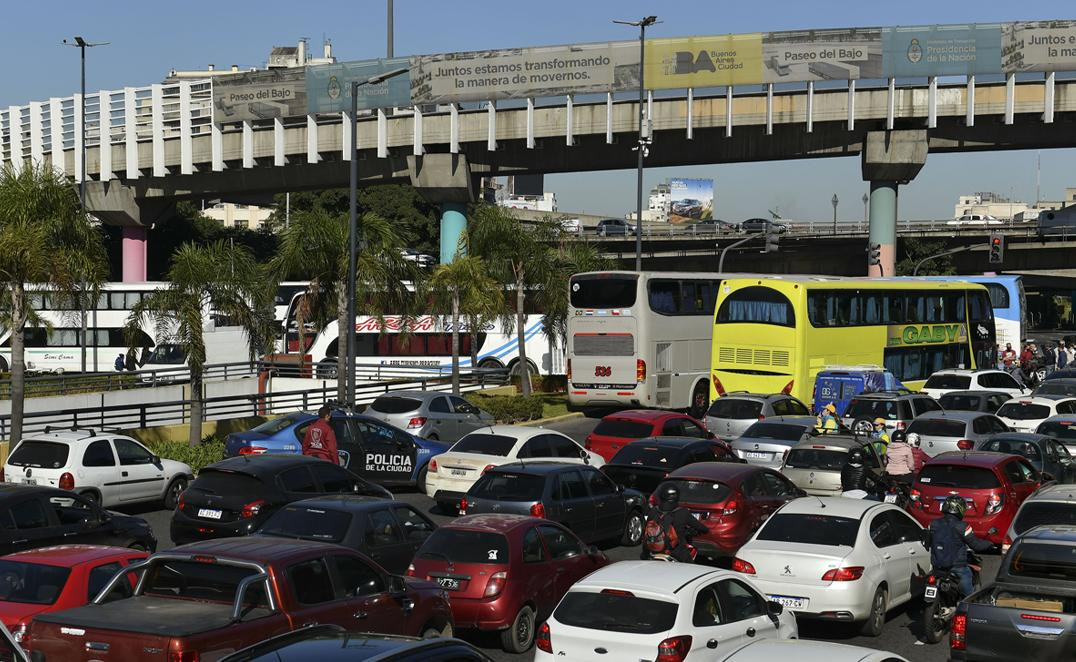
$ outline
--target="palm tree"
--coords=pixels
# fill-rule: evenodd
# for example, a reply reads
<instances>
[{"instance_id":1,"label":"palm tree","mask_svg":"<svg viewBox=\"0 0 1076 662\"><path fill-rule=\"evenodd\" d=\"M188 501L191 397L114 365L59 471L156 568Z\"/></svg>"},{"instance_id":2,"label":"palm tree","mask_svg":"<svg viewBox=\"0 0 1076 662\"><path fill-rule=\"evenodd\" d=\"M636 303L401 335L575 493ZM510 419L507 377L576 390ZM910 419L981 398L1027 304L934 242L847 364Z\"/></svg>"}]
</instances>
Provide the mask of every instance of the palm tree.
<instances>
[{"instance_id":1,"label":"palm tree","mask_svg":"<svg viewBox=\"0 0 1076 662\"><path fill-rule=\"evenodd\" d=\"M277 253L268 265L275 278L300 277L310 279L302 311L305 319L320 327L335 317L338 323L337 400L347 402L345 367L350 365L347 354L347 333L354 328L354 321L347 321L347 284L349 253L349 226L347 214L330 214L321 208L293 215L291 224L281 235ZM416 298L407 284L420 280L422 273L416 264L404 259L401 251L407 244L389 220L370 212L362 215L360 222L360 249L357 262L356 295L356 314L376 316L383 326L385 311L401 313L410 320ZM300 352L305 354L305 345L300 341Z\"/></svg>"},{"instance_id":2,"label":"palm tree","mask_svg":"<svg viewBox=\"0 0 1076 662\"><path fill-rule=\"evenodd\" d=\"M578 273L611 269L612 261L602 256L592 244L561 233L553 249L550 268L545 271L543 281L534 294L539 309L543 311L543 331L549 341L551 350L566 342L569 295L569 280L571 276Z\"/></svg>"},{"instance_id":3,"label":"palm tree","mask_svg":"<svg viewBox=\"0 0 1076 662\"><path fill-rule=\"evenodd\" d=\"M460 395L460 347L459 332L461 319L466 319L472 332L486 320L494 318L503 311L504 299L501 294L502 286L489 275L485 262L481 257L467 255L462 251L452 262L438 265L430 280L429 287L435 307L439 313L447 308L451 316L452 390L454 395ZM472 362L472 369L478 367Z\"/></svg>"},{"instance_id":4,"label":"palm tree","mask_svg":"<svg viewBox=\"0 0 1076 662\"><path fill-rule=\"evenodd\" d=\"M206 245L185 243L174 253L167 277L169 286L145 296L130 312L125 329L129 342L133 342L138 331L150 322L157 328L157 337L169 339L184 350L190 375L190 425L189 444L194 447L200 443L203 414L203 374L206 357L204 331L210 311L242 328L248 339L250 361L270 348L273 336L272 298L274 291L264 268L259 266L249 249L222 241L217 241Z\"/></svg>"},{"instance_id":5,"label":"palm tree","mask_svg":"<svg viewBox=\"0 0 1076 662\"><path fill-rule=\"evenodd\" d=\"M102 237L98 229L82 211L74 185L49 167L28 165L17 171L7 165L0 172L0 325L11 331L12 415L10 442L15 443L21 439L24 409L25 379L24 332L27 327L40 325L40 321L29 305L28 288L42 286L62 297L74 299L82 288L97 289L107 276L107 261Z\"/></svg>"}]
</instances>

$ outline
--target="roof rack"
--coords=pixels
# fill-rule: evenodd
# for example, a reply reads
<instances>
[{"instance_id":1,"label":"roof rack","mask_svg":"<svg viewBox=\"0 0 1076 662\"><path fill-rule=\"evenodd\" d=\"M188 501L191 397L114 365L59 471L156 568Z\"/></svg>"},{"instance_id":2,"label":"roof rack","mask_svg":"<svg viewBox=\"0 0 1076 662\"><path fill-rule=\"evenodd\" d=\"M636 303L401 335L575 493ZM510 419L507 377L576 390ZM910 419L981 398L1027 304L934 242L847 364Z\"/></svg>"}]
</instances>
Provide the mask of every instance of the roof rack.
<instances>
[{"instance_id":1,"label":"roof rack","mask_svg":"<svg viewBox=\"0 0 1076 662\"><path fill-rule=\"evenodd\" d=\"M44 432L45 434L49 434L55 431L69 430L70 431L83 431L88 432L87 436L92 437L96 436L97 431L95 428L81 427L76 425L61 428L57 426L52 426L46 425Z\"/></svg>"}]
</instances>

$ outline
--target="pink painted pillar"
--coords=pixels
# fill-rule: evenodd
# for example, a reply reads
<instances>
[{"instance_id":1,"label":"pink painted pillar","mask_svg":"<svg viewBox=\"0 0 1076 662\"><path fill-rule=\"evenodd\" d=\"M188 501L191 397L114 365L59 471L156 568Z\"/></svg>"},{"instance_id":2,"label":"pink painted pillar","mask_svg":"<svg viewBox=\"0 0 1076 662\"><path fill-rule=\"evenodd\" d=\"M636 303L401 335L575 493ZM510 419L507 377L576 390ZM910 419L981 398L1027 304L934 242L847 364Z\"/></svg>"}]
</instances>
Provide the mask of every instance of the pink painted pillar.
<instances>
[{"instance_id":1,"label":"pink painted pillar","mask_svg":"<svg viewBox=\"0 0 1076 662\"><path fill-rule=\"evenodd\" d=\"M122 282L141 282L146 281L147 270L146 263L147 229L143 226L123 226L122 231Z\"/></svg>"}]
</instances>

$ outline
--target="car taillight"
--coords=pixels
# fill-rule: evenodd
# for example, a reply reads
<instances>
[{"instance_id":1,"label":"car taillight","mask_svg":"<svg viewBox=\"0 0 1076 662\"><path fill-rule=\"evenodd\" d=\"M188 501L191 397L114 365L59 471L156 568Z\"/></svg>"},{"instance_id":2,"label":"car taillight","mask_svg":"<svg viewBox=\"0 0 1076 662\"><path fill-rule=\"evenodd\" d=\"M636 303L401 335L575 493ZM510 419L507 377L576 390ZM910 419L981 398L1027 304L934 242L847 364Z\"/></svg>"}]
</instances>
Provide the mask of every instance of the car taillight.
<instances>
[{"instance_id":1,"label":"car taillight","mask_svg":"<svg viewBox=\"0 0 1076 662\"><path fill-rule=\"evenodd\" d=\"M683 662L691 648L692 637L689 634L680 636L668 638L660 642L658 646L658 654L654 662Z\"/></svg>"},{"instance_id":2,"label":"car taillight","mask_svg":"<svg viewBox=\"0 0 1076 662\"><path fill-rule=\"evenodd\" d=\"M853 567L846 567L830 569L821 577L822 581L854 581L861 578L864 570L863 566L855 566Z\"/></svg>"},{"instance_id":3,"label":"car taillight","mask_svg":"<svg viewBox=\"0 0 1076 662\"><path fill-rule=\"evenodd\" d=\"M591 436L589 435L585 438L584 443L584 448L588 450L592 450L592 445Z\"/></svg>"},{"instance_id":4,"label":"car taillight","mask_svg":"<svg viewBox=\"0 0 1076 662\"><path fill-rule=\"evenodd\" d=\"M781 393L785 395L790 394L794 384L794 380L791 380L782 388Z\"/></svg>"},{"instance_id":5,"label":"car taillight","mask_svg":"<svg viewBox=\"0 0 1076 662\"><path fill-rule=\"evenodd\" d=\"M410 563L405 572L406 577L407 576L414 577L416 576L415 572L415 568L413 563Z\"/></svg>"},{"instance_id":6,"label":"car taillight","mask_svg":"<svg viewBox=\"0 0 1076 662\"><path fill-rule=\"evenodd\" d=\"M731 567L732 570L740 573L754 575L756 572L752 564L739 558L734 558Z\"/></svg>"},{"instance_id":7,"label":"car taillight","mask_svg":"<svg viewBox=\"0 0 1076 662\"><path fill-rule=\"evenodd\" d=\"M1003 505L1004 499L1002 494L995 493L989 495L986 507L986 514L993 514L999 512Z\"/></svg>"},{"instance_id":8,"label":"car taillight","mask_svg":"<svg viewBox=\"0 0 1076 662\"><path fill-rule=\"evenodd\" d=\"M726 392L721 382L716 375L711 375L711 379L716 392L718 396L722 396L726 394Z\"/></svg>"},{"instance_id":9,"label":"car taillight","mask_svg":"<svg viewBox=\"0 0 1076 662\"><path fill-rule=\"evenodd\" d=\"M950 647L954 650L966 650L966 638L967 614L956 614L953 619L950 636Z\"/></svg>"},{"instance_id":10,"label":"car taillight","mask_svg":"<svg viewBox=\"0 0 1076 662\"><path fill-rule=\"evenodd\" d=\"M927 578L927 584L931 585L935 585L937 581L936 577L934 574L930 574Z\"/></svg>"},{"instance_id":11,"label":"car taillight","mask_svg":"<svg viewBox=\"0 0 1076 662\"><path fill-rule=\"evenodd\" d=\"M653 493L648 498L648 502L651 507L655 507L657 505L657 501Z\"/></svg>"},{"instance_id":12,"label":"car taillight","mask_svg":"<svg viewBox=\"0 0 1076 662\"><path fill-rule=\"evenodd\" d=\"M258 455L263 454L267 452L267 448L258 446L248 445L240 448L238 453L240 456L253 455Z\"/></svg>"},{"instance_id":13,"label":"car taillight","mask_svg":"<svg viewBox=\"0 0 1076 662\"><path fill-rule=\"evenodd\" d=\"M545 518L546 514L545 508L543 503L535 503L530 507L529 511L532 516L540 518Z\"/></svg>"},{"instance_id":14,"label":"car taillight","mask_svg":"<svg viewBox=\"0 0 1076 662\"><path fill-rule=\"evenodd\" d=\"M186 490L185 490L179 494L177 501L177 510L183 511L185 507L185 496Z\"/></svg>"},{"instance_id":15,"label":"car taillight","mask_svg":"<svg viewBox=\"0 0 1076 662\"><path fill-rule=\"evenodd\" d=\"M637 383L641 383L645 382L646 378L646 365L645 361L641 359L637 359L636 366L636 373Z\"/></svg>"},{"instance_id":16,"label":"car taillight","mask_svg":"<svg viewBox=\"0 0 1076 662\"><path fill-rule=\"evenodd\" d=\"M248 503L243 506L240 515L240 519L249 519L257 516L260 512L261 507L265 504L265 499L259 499Z\"/></svg>"},{"instance_id":17,"label":"car taillight","mask_svg":"<svg viewBox=\"0 0 1076 662\"><path fill-rule=\"evenodd\" d=\"M466 510L468 506L468 502L465 496L460 501L458 505L459 515L466 515Z\"/></svg>"},{"instance_id":18,"label":"car taillight","mask_svg":"<svg viewBox=\"0 0 1076 662\"><path fill-rule=\"evenodd\" d=\"M483 596L486 597L493 597L499 595L503 590L507 580L507 572L502 571L491 575L487 583Z\"/></svg>"},{"instance_id":19,"label":"car taillight","mask_svg":"<svg viewBox=\"0 0 1076 662\"><path fill-rule=\"evenodd\" d=\"M427 417L412 417L409 421L407 425L407 429L415 429L423 427L427 421Z\"/></svg>"},{"instance_id":20,"label":"car taillight","mask_svg":"<svg viewBox=\"0 0 1076 662\"><path fill-rule=\"evenodd\" d=\"M904 430L906 427L906 423L902 420L898 420L895 425L895 429L898 430Z\"/></svg>"},{"instance_id":21,"label":"car taillight","mask_svg":"<svg viewBox=\"0 0 1076 662\"><path fill-rule=\"evenodd\" d=\"M495 468L496 468L497 465L493 464L487 464L482 470L481 474L484 475L489 471Z\"/></svg>"},{"instance_id":22,"label":"car taillight","mask_svg":"<svg viewBox=\"0 0 1076 662\"><path fill-rule=\"evenodd\" d=\"M71 490L75 488L75 483L73 475L68 472L64 472L59 479L58 484L59 489L67 490Z\"/></svg>"},{"instance_id":23,"label":"car taillight","mask_svg":"<svg viewBox=\"0 0 1076 662\"><path fill-rule=\"evenodd\" d=\"M762 421L766 419L765 415L761 414L759 414L757 418L758 421Z\"/></svg>"},{"instance_id":24,"label":"car taillight","mask_svg":"<svg viewBox=\"0 0 1076 662\"><path fill-rule=\"evenodd\" d=\"M916 489L912 489L909 496L912 501L919 501L921 496L921 492Z\"/></svg>"},{"instance_id":25,"label":"car taillight","mask_svg":"<svg viewBox=\"0 0 1076 662\"><path fill-rule=\"evenodd\" d=\"M548 623L543 623L536 634L534 643L536 648L546 653L552 654L550 630Z\"/></svg>"},{"instance_id":26,"label":"car taillight","mask_svg":"<svg viewBox=\"0 0 1076 662\"><path fill-rule=\"evenodd\" d=\"M972 450L974 446L974 442L970 440L966 439L962 439L957 442L958 449L963 450Z\"/></svg>"},{"instance_id":27,"label":"car taillight","mask_svg":"<svg viewBox=\"0 0 1076 662\"><path fill-rule=\"evenodd\" d=\"M1060 617L1042 615L1040 614L1021 614L1021 619L1035 621L1056 623L1061 621Z\"/></svg>"},{"instance_id":28,"label":"car taillight","mask_svg":"<svg viewBox=\"0 0 1076 662\"><path fill-rule=\"evenodd\" d=\"M726 502L723 508L722 513L724 515L731 515L736 513L738 509L738 501L732 500Z\"/></svg>"},{"instance_id":29,"label":"car taillight","mask_svg":"<svg viewBox=\"0 0 1076 662\"><path fill-rule=\"evenodd\" d=\"M168 657L168 662L199 662L200 654L197 650L174 650L169 652Z\"/></svg>"},{"instance_id":30,"label":"car taillight","mask_svg":"<svg viewBox=\"0 0 1076 662\"><path fill-rule=\"evenodd\" d=\"M438 466L436 458L430 460L428 464L428 473L436 473L438 470Z\"/></svg>"},{"instance_id":31,"label":"car taillight","mask_svg":"<svg viewBox=\"0 0 1076 662\"><path fill-rule=\"evenodd\" d=\"M1012 545L1013 541L1011 537L1007 533L1003 540L1002 548L1005 552Z\"/></svg>"}]
</instances>

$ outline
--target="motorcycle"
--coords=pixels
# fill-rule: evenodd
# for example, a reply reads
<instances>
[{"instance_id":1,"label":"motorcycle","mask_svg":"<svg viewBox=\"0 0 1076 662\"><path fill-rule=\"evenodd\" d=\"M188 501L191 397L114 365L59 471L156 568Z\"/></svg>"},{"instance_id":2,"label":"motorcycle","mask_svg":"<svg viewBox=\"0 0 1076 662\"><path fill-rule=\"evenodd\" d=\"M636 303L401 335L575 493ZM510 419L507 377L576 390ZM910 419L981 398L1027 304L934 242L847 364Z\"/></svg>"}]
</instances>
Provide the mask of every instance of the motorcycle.
<instances>
[{"instance_id":1,"label":"motorcycle","mask_svg":"<svg viewBox=\"0 0 1076 662\"><path fill-rule=\"evenodd\" d=\"M667 562L681 562L672 555L666 552L661 552L657 553L651 552L647 552L649 560L653 560ZM690 556L690 561L688 562L694 563L697 556L697 549L688 542L686 545Z\"/></svg>"},{"instance_id":2,"label":"motorcycle","mask_svg":"<svg viewBox=\"0 0 1076 662\"><path fill-rule=\"evenodd\" d=\"M950 630L957 606L962 597L960 593L960 577L950 571L932 571L926 578L926 585L924 591L924 607L922 617L922 624L925 640L932 644L938 643ZM981 560L975 553L968 551L968 563L973 575L973 592L980 589Z\"/></svg>"}]
</instances>

